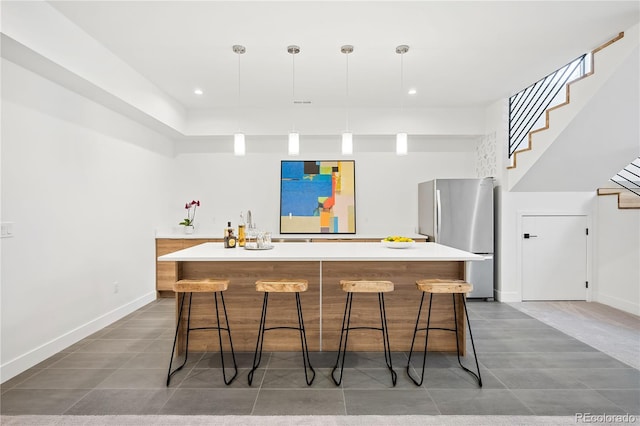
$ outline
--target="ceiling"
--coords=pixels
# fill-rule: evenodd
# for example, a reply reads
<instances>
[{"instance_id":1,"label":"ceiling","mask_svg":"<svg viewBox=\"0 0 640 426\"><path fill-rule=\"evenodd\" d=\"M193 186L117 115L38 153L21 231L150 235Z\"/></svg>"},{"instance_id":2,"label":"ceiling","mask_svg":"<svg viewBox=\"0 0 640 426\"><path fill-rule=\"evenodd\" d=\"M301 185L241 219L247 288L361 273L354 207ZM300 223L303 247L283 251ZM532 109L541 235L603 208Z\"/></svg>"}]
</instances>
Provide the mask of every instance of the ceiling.
<instances>
[{"instance_id":1,"label":"ceiling","mask_svg":"<svg viewBox=\"0 0 640 426\"><path fill-rule=\"evenodd\" d=\"M351 107L382 108L482 107L516 92L638 22L640 18L640 2L592 1L492 1L420 1L294 1L282 2L262 1L51 1L54 7L188 110L242 106L261 108L287 107L294 99L321 108ZM344 43L354 45L354 52L347 59L339 50ZM300 45L301 52L293 58L286 50L290 44ZM234 44L245 45L246 53L240 57L231 50ZM402 43L411 48L402 59L395 51ZM192 93L197 86L205 92L200 97ZM418 91L414 96L405 93L410 87ZM405 71L401 79L401 60Z\"/></svg>"}]
</instances>

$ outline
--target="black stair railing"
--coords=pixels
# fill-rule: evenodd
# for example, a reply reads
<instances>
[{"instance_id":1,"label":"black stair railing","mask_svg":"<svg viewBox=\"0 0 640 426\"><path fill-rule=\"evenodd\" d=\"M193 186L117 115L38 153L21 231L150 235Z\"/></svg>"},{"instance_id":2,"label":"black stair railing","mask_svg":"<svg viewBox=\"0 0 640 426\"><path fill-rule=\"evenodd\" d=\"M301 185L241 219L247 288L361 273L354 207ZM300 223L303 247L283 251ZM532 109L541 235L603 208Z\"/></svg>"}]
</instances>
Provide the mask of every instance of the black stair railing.
<instances>
[{"instance_id":1,"label":"black stair railing","mask_svg":"<svg viewBox=\"0 0 640 426\"><path fill-rule=\"evenodd\" d=\"M527 142L528 135L540 120L552 103L558 104L560 91L564 89L568 83L587 74L590 61L591 54L584 54L574 60L509 98L509 158Z\"/></svg>"},{"instance_id":2,"label":"black stair railing","mask_svg":"<svg viewBox=\"0 0 640 426\"><path fill-rule=\"evenodd\" d=\"M611 180L615 183L632 192L639 196L640 196L640 157L638 157L622 170L615 175Z\"/></svg>"}]
</instances>

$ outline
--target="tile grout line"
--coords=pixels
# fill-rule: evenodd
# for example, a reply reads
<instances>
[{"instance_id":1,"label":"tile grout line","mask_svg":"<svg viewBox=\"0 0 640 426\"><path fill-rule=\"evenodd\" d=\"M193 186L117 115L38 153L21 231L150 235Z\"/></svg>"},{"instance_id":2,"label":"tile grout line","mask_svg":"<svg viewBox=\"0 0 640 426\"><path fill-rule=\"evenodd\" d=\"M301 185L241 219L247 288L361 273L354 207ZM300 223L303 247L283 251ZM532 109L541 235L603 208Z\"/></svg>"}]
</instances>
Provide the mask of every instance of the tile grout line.
<instances>
[{"instance_id":1,"label":"tile grout line","mask_svg":"<svg viewBox=\"0 0 640 426\"><path fill-rule=\"evenodd\" d=\"M267 374L267 371L271 362L272 357L272 353L270 351L269 356L269 358L265 367L264 366L264 371L263 376L258 387L255 400L251 411L251 415L254 415L255 410L260 394L261 393L263 384ZM249 370L252 368L254 367L250 367ZM256 372L258 371L256 368Z\"/></svg>"}]
</instances>

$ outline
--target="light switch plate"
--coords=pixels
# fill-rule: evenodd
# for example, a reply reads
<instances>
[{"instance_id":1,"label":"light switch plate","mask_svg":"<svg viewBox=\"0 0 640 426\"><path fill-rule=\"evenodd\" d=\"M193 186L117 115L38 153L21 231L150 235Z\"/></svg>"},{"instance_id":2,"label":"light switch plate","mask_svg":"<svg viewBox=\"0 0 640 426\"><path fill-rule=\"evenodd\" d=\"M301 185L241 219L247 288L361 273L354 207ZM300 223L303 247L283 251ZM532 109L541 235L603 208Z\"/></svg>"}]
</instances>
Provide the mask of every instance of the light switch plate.
<instances>
[{"instance_id":1,"label":"light switch plate","mask_svg":"<svg viewBox=\"0 0 640 426\"><path fill-rule=\"evenodd\" d=\"M14 237L14 223L12 222L2 222L0 228L1 239L2 238L9 238Z\"/></svg>"}]
</instances>

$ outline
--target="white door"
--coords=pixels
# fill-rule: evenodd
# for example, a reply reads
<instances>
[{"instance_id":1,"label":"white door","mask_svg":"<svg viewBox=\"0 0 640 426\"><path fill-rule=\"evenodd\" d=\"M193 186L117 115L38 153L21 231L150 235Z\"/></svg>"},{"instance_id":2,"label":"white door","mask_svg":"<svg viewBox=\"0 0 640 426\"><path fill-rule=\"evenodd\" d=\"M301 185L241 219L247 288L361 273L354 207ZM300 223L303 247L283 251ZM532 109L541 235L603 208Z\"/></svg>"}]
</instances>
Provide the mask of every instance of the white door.
<instances>
[{"instance_id":1,"label":"white door","mask_svg":"<svg viewBox=\"0 0 640 426\"><path fill-rule=\"evenodd\" d=\"M523 215L522 219L521 252L522 276L522 300L586 300L587 264L587 216L543 215Z\"/></svg>"}]
</instances>

